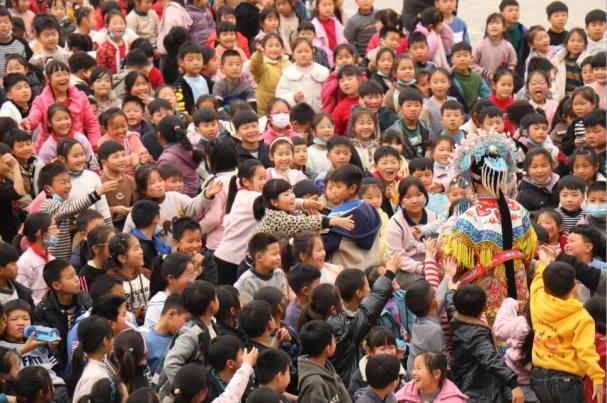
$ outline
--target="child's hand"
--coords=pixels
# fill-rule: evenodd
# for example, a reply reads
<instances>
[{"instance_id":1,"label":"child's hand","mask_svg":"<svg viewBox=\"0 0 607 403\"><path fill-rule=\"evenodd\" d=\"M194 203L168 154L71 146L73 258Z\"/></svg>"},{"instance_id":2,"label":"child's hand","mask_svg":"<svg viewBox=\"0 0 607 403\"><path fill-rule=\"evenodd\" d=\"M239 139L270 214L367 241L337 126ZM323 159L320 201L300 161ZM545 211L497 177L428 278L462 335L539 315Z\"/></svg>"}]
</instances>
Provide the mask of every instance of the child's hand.
<instances>
[{"instance_id":1,"label":"child's hand","mask_svg":"<svg viewBox=\"0 0 607 403\"><path fill-rule=\"evenodd\" d=\"M539 250L538 253L540 260L540 262L546 265L548 265L556 260L557 254L557 252L548 246L546 245L542 245Z\"/></svg>"},{"instance_id":2,"label":"child's hand","mask_svg":"<svg viewBox=\"0 0 607 403\"><path fill-rule=\"evenodd\" d=\"M347 217L331 218L329 222L330 226L337 226L346 230L350 231L355 228L355 224L351 217L351 216Z\"/></svg>"},{"instance_id":3,"label":"child's hand","mask_svg":"<svg viewBox=\"0 0 607 403\"><path fill-rule=\"evenodd\" d=\"M134 153L133 153L129 155L129 157L131 166L134 167L140 164L140 159L138 154Z\"/></svg>"},{"instance_id":4,"label":"child's hand","mask_svg":"<svg viewBox=\"0 0 607 403\"><path fill-rule=\"evenodd\" d=\"M300 91L296 93L295 92L294 99L297 102L301 102L303 101L305 96L304 92Z\"/></svg>"},{"instance_id":5,"label":"child's hand","mask_svg":"<svg viewBox=\"0 0 607 403\"><path fill-rule=\"evenodd\" d=\"M448 285L447 283L448 290L455 291L459 288L460 284L460 281L456 282L453 282L451 278L448 279Z\"/></svg>"},{"instance_id":6,"label":"child's hand","mask_svg":"<svg viewBox=\"0 0 607 403\"><path fill-rule=\"evenodd\" d=\"M444 192L444 186L441 184L436 182L431 184L428 190L429 193L440 193Z\"/></svg>"},{"instance_id":7,"label":"child's hand","mask_svg":"<svg viewBox=\"0 0 607 403\"><path fill-rule=\"evenodd\" d=\"M454 257L450 256L445 261L444 267L445 273L445 275L449 277L450 279L454 279L457 274L457 271L458 267L456 261Z\"/></svg>"},{"instance_id":8,"label":"child's hand","mask_svg":"<svg viewBox=\"0 0 607 403\"><path fill-rule=\"evenodd\" d=\"M412 235L413 235L415 239L419 241L422 238L423 234L423 233L420 226L415 226L412 230Z\"/></svg>"},{"instance_id":9,"label":"child's hand","mask_svg":"<svg viewBox=\"0 0 607 403\"><path fill-rule=\"evenodd\" d=\"M202 267L204 260L204 256L200 253L196 253L192 259L193 260L194 268L197 274L196 278L197 277L201 274L202 274Z\"/></svg>"},{"instance_id":10,"label":"child's hand","mask_svg":"<svg viewBox=\"0 0 607 403\"><path fill-rule=\"evenodd\" d=\"M257 44L256 42L256 47L255 47L257 52L261 54L263 54L264 50L263 46L258 42Z\"/></svg>"},{"instance_id":11,"label":"child's hand","mask_svg":"<svg viewBox=\"0 0 607 403\"><path fill-rule=\"evenodd\" d=\"M400 266L400 262L402 254L402 252L398 252L388 257L385 264L386 270L391 271L389 272L395 273L397 272Z\"/></svg>"},{"instance_id":12,"label":"child's hand","mask_svg":"<svg viewBox=\"0 0 607 403\"><path fill-rule=\"evenodd\" d=\"M22 354L24 354L43 346L47 344L46 342L38 341L34 340L35 334L35 332L32 332L22 347Z\"/></svg>"},{"instance_id":13,"label":"child's hand","mask_svg":"<svg viewBox=\"0 0 607 403\"><path fill-rule=\"evenodd\" d=\"M110 208L110 211L114 217L120 220L128 215L131 209L129 207L121 206L115 206Z\"/></svg>"},{"instance_id":14,"label":"child's hand","mask_svg":"<svg viewBox=\"0 0 607 403\"><path fill-rule=\"evenodd\" d=\"M117 190L119 184L119 180L110 180L98 186L95 190L98 195L101 196L107 193Z\"/></svg>"},{"instance_id":15,"label":"child's hand","mask_svg":"<svg viewBox=\"0 0 607 403\"><path fill-rule=\"evenodd\" d=\"M602 383L600 384L593 384L593 390L592 397L593 401L600 402L598 403L603 402L603 397L604 399L603 392L603 385Z\"/></svg>"},{"instance_id":16,"label":"child's hand","mask_svg":"<svg viewBox=\"0 0 607 403\"><path fill-rule=\"evenodd\" d=\"M154 160L150 153L146 150L142 150L138 155L139 160L141 164L153 164L154 162Z\"/></svg>"},{"instance_id":17,"label":"child's hand","mask_svg":"<svg viewBox=\"0 0 607 403\"><path fill-rule=\"evenodd\" d=\"M432 238L429 238L424 240L424 244L426 253L426 260L434 260L436 259L437 247L437 240Z\"/></svg>"},{"instance_id":18,"label":"child's hand","mask_svg":"<svg viewBox=\"0 0 607 403\"><path fill-rule=\"evenodd\" d=\"M205 188L204 194L207 199L211 199L223 189L223 183L218 180L214 180L210 185Z\"/></svg>"},{"instance_id":19,"label":"child's hand","mask_svg":"<svg viewBox=\"0 0 607 403\"><path fill-rule=\"evenodd\" d=\"M16 165L17 167L17 162L13 155L10 153L5 153L1 158L1 159L5 164L9 166L9 168L14 168Z\"/></svg>"},{"instance_id":20,"label":"child's hand","mask_svg":"<svg viewBox=\"0 0 607 403\"><path fill-rule=\"evenodd\" d=\"M310 212L315 213L323 209L323 204L320 202L316 200L310 199L305 199L301 207L305 210L312 211Z\"/></svg>"},{"instance_id":21,"label":"child's hand","mask_svg":"<svg viewBox=\"0 0 607 403\"><path fill-rule=\"evenodd\" d=\"M585 137L576 137L574 140L574 144L576 148L586 144L586 140Z\"/></svg>"},{"instance_id":22,"label":"child's hand","mask_svg":"<svg viewBox=\"0 0 607 403\"><path fill-rule=\"evenodd\" d=\"M516 388L512 389L512 403L524 403L525 399L525 397L524 393L521 388L517 386Z\"/></svg>"},{"instance_id":23,"label":"child's hand","mask_svg":"<svg viewBox=\"0 0 607 403\"><path fill-rule=\"evenodd\" d=\"M22 128L26 131L31 135L32 131L31 126L31 122L28 120L30 119L26 119L22 121Z\"/></svg>"},{"instance_id":24,"label":"child's hand","mask_svg":"<svg viewBox=\"0 0 607 403\"><path fill-rule=\"evenodd\" d=\"M278 329L273 340L272 339L271 347L274 348L280 348L280 347L283 342L290 341L291 339L289 332L285 328L281 328L279 329Z\"/></svg>"},{"instance_id":25,"label":"child's hand","mask_svg":"<svg viewBox=\"0 0 607 403\"><path fill-rule=\"evenodd\" d=\"M250 351L246 348L243 354L243 362L248 364L252 367L254 367L259 353L257 348L253 347Z\"/></svg>"}]
</instances>

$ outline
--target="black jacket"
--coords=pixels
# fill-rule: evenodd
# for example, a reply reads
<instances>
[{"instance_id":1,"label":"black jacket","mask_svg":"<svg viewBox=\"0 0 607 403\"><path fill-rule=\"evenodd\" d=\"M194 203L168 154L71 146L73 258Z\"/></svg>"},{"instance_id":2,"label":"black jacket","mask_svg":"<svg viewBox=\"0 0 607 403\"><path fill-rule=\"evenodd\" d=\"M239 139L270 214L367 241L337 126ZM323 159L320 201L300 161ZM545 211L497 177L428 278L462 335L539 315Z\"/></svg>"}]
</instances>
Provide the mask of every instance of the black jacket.
<instances>
[{"instance_id":1,"label":"black jacket","mask_svg":"<svg viewBox=\"0 0 607 403\"><path fill-rule=\"evenodd\" d=\"M543 187L539 187L523 179L521 182L519 189L519 193L517 197L517 201L530 212L539 210L543 208L549 208L554 209L559 205L558 196L551 191Z\"/></svg>"},{"instance_id":2,"label":"black jacket","mask_svg":"<svg viewBox=\"0 0 607 403\"><path fill-rule=\"evenodd\" d=\"M58 361L57 369L59 370L58 374L60 377L67 364L67 337L70 329L67 316L61 310L54 291L49 291L35 308L32 315L32 323L54 328L58 330L62 339L56 348L51 348L51 353ZM88 294L80 292L75 297L75 303L74 320L87 311L92 305L92 301Z\"/></svg>"},{"instance_id":3,"label":"black jacket","mask_svg":"<svg viewBox=\"0 0 607 403\"><path fill-rule=\"evenodd\" d=\"M238 163L240 164L247 160L252 159L257 159L263 164L265 168L273 167L273 165L269 158L269 147L261 140L258 151L258 158L256 158L247 150L243 148L241 143L239 142L236 143L236 147L238 159Z\"/></svg>"},{"instance_id":4,"label":"black jacket","mask_svg":"<svg viewBox=\"0 0 607 403\"><path fill-rule=\"evenodd\" d=\"M378 277L372 290L362 301L358 309L354 312L343 310L339 313L328 318L327 322L332 326L336 342L336 353L329 359L346 386L349 384L351 377L358 368L359 361L364 355L361 344L370 329L377 324L379 316L387 301L392 295L392 281L395 275L391 272L387 271L385 276Z\"/></svg>"},{"instance_id":5,"label":"black jacket","mask_svg":"<svg viewBox=\"0 0 607 403\"><path fill-rule=\"evenodd\" d=\"M506 364L501 358L495 346L490 328L477 319L456 314L454 319L449 322L451 343L453 351L452 371L453 381L462 392L481 401L500 403L504 401L503 388L515 388L517 384L517 376Z\"/></svg>"},{"instance_id":6,"label":"black jacket","mask_svg":"<svg viewBox=\"0 0 607 403\"><path fill-rule=\"evenodd\" d=\"M569 264L576 270L576 279L589 289L591 292L599 295L605 297L606 291L605 270L590 266L572 256L561 253L556 259L556 261L564 262Z\"/></svg>"},{"instance_id":7,"label":"black jacket","mask_svg":"<svg viewBox=\"0 0 607 403\"><path fill-rule=\"evenodd\" d=\"M10 284L13 286L17 293L18 298L28 303L32 309L33 309L35 305L32 296L32 290L18 282L14 280L9 280Z\"/></svg>"},{"instance_id":8,"label":"black jacket","mask_svg":"<svg viewBox=\"0 0 607 403\"><path fill-rule=\"evenodd\" d=\"M259 31L259 17L260 13L259 9L255 4L244 1L239 4L235 9L236 21L237 21L236 26L237 31L247 38L250 50L254 52L253 42Z\"/></svg>"}]
</instances>

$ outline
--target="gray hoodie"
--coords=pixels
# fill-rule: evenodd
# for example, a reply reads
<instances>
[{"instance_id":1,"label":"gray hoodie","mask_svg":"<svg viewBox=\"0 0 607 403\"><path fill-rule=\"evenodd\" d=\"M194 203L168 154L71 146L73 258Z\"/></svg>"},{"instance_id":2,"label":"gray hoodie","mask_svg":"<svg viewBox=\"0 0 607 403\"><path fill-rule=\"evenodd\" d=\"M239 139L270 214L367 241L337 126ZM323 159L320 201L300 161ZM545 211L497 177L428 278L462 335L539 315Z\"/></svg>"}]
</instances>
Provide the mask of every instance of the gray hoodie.
<instances>
[{"instance_id":1,"label":"gray hoodie","mask_svg":"<svg viewBox=\"0 0 607 403\"><path fill-rule=\"evenodd\" d=\"M298 403L353 403L343 382L328 359L323 368L311 360L309 356L301 356L298 358L299 378L299 391Z\"/></svg>"},{"instance_id":2,"label":"gray hoodie","mask_svg":"<svg viewBox=\"0 0 607 403\"><path fill-rule=\"evenodd\" d=\"M355 394L355 403L398 403L394 392L390 392L390 393L386 395L384 400L382 400L373 392L369 386L359 389Z\"/></svg>"}]
</instances>

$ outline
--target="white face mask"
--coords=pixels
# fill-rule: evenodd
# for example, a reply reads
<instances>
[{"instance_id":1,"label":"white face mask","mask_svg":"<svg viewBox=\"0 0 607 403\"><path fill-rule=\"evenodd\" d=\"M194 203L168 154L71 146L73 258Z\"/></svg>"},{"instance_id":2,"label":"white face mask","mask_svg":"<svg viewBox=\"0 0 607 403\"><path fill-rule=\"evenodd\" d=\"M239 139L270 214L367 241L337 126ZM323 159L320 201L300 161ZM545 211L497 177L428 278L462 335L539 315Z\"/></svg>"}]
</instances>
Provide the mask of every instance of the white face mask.
<instances>
[{"instance_id":1,"label":"white face mask","mask_svg":"<svg viewBox=\"0 0 607 403\"><path fill-rule=\"evenodd\" d=\"M290 115L287 113L278 113L272 115L272 124L276 127L280 129L286 128L290 123Z\"/></svg>"}]
</instances>

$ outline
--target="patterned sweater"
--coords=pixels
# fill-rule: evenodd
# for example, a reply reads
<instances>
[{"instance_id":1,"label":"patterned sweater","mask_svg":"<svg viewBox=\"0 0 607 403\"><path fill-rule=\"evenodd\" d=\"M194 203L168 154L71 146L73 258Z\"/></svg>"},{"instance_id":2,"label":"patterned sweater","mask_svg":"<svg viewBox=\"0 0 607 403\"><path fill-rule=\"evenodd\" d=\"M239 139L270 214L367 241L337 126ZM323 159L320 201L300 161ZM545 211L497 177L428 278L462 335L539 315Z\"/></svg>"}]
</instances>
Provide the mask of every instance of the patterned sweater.
<instances>
[{"instance_id":1,"label":"patterned sweater","mask_svg":"<svg viewBox=\"0 0 607 403\"><path fill-rule=\"evenodd\" d=\"M252 301L255 293L261 288L270 286L279 289L287 299L288 294L287 287L287 281L286 276L283 270L277 267L270 275L265 276L255 271L255 265L250 270L246 271L237 281L234 286L239 292L239 298L242 304L244 305Z\"/></svg>"}]
</instances>

